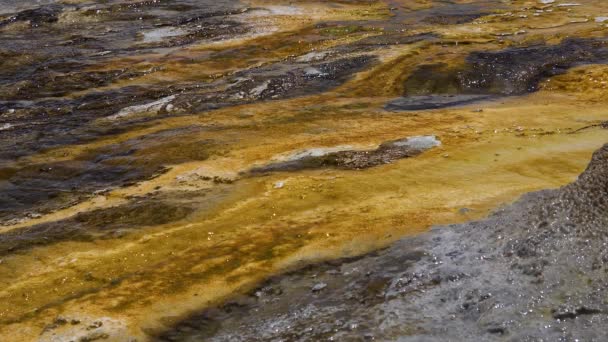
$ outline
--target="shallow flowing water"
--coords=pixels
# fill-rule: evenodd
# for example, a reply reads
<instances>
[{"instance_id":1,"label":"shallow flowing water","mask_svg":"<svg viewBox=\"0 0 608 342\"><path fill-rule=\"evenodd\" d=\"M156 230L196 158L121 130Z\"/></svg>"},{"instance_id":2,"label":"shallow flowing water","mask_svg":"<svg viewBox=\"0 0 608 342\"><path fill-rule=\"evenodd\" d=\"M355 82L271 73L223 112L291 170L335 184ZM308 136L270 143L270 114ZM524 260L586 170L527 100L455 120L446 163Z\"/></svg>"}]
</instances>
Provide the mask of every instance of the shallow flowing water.
<instances>
[{"instance_id":1,"label":"shallow flowing water","mask_svg":"<svg viewBox=\"0 0 608 342\"><path fill-rule=\"evenodd\" d=\"M572 181L584 169L593 151L607 141L608 5L602 0L567 2L481 0L281 1L110 0L8 1L0 3L0 333L21 340L58 340L83 337L116 340L147 340L171 328L185 317L250 288L274 274L315 261L362 254L440 224L474 220L530 191L557 187Z\"/></svg>"}]
</instances>

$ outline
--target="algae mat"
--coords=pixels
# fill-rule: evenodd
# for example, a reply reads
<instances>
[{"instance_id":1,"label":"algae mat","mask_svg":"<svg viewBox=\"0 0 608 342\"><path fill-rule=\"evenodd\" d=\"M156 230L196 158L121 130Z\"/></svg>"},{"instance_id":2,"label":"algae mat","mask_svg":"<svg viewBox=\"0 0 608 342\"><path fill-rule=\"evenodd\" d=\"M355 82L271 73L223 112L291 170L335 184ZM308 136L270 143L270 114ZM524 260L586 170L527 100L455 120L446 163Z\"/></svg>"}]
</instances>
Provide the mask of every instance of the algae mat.
<instances>
[{"instance_id":1,"label":"algae mat","mask_svg":"<svg viewBox=\"0 0 608 342\"><path fill-rule=\"evenodd\" d=\"M0 334L15 340L65 340L70 339L149 340L191 314L248 289L272 275L314 261L359 255L435 225L475 220L526 192L568 184L585 168L593 152L607 141L608 5L603 1L446 1L403 0L369 1L84 1L4 2L0 10Z\"/></svg>"}]
</instances>

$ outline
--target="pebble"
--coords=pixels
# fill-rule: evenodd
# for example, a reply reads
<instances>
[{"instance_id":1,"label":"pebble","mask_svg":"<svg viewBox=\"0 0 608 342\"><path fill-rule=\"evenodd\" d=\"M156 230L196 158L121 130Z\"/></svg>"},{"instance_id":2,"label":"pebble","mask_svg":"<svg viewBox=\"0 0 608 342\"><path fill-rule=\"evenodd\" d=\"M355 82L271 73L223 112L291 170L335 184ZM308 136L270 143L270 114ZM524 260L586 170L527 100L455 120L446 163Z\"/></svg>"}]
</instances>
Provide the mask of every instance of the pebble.
<instances>
[{"instance_id":1,"label":"pebble","mask_svg":"<svg viewBox=\"0 0 608 342\"><path fill-rule=\"evenodd\" d=\"M318 292L322 290L327 287L327 284L325 283L318 283L314 285L311 290L313 292Z\"/></svg>"},{"instance_id":2,"label":"pebble","mask_svg":"<svg viewBox=\"0 0 608 342\"><path fill-rule=\"evenodd\" d=\"M6 124L0 125L0 131L7 130L13 127L13 125L9 123L4 123Z\"/></svg>"},{"instance_id":3,"label":"pebble","mask_svg":"<svg viewBox=\"0 0 608 342\"><path fill-rule=\"evenodd\" d=\"M113 52L111 51L101 51L103 52L99 52L92 55L93 56L104 56L109 54Z\"/></svg>"},{"instance_id":4,"label":"pebble","mask_svg":"<svg viewBox=\"0 0 608 342\"><path fill-rule=\"evenodd\" d=\"M466 208L462 208L458 210L459 214L463 215L467 214L471 211L473 210L469 208L464 207Z\"/></svg>"}]
</instances>

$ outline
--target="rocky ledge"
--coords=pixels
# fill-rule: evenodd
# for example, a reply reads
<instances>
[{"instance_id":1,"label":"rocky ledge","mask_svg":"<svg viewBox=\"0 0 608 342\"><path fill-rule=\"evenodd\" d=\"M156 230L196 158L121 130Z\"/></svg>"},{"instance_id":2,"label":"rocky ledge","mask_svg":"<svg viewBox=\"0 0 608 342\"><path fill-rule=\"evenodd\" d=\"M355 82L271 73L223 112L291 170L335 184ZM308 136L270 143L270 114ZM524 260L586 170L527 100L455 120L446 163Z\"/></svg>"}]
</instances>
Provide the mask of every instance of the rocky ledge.
<instances>
[{"instance_id":1,"label":"rocky ledge","mask_svg":"<svg viewBox=\"0 0 608 342\"><path fill-rule=\"evenodd\" d=\"M463 341L467 340L500 341L608 341L608 154L608 144L595 153L587 169L576 181L559 189L534 192L499 210L483 221L434 228L428 233L399 241L387 249L363 257L311 266L272 279L254 291L215 308L193 315L157 337L158 340L210 340L219 341L260 340L338 340Z\"/></svg>"}]
</instances>

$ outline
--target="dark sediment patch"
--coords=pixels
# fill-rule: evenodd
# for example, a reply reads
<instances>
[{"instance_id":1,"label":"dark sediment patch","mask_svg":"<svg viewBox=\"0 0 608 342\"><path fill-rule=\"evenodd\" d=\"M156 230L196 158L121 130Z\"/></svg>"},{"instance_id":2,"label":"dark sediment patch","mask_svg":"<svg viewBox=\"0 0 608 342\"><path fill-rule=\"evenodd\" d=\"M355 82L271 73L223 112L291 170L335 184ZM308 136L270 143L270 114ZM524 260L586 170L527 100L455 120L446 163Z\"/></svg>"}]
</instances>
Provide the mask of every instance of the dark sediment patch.
<instances>
[{"instance_id":1,"label":"dark sediment patch","mask_svg":"<svg viewBox=\"0 0 608 342\"><path fill-rule=\"evenodd\" d=\"M58 16L63 10L62 6L53 4L48 5L44 5L37 8L29 9L19 12L4 19L0 21L0 28L9 24L16 22L29 22L31 27L38 27L45 23L53 23L58 21Z\"/></svg>"},{"instance_id":2,"label":"dark sediment patch","mask_svg":"<svg viewBox=\"0 0 608 342\"><path fill-rule=\"evenodd\" d=\"M164 191L155 191L144 196L131 197L128 202L116 206L86 211L65 219L18 228L0 234L0 256L23 253L33 248L48 246L58 243L71 241L80 242L90 242L107 239L119 239L146 228L167 224L185 219L194 212L201 213L211 209L222 203L224 199L232 193L231 182L216 178L210 180L216 184L215 188L186 192Z\"/></svg>"},{"instance_id":3,"label":"dark sediment patch","mask_svg":"<svg viewBox=\"0 0 608 342\"><path fill-rule=\"evenodd\" d=\"M80 71L74 71L62 72L55 70L49 70L48 66L44 66L44 70L36 70L32 72L32 77L26 80L16 82L5 87L1 99L9 99L13 101L28 100L47 97L58 97L65 96L73 92L85 90L105 86L117 81L141 76L147 73L128 70L92 71L93 72Z\"/></svg>"},{"instance_id":4,"label":"dark sediment patch","mask_svg":"<svg viewBox=\"0 0 608 342\"><path fill-rule=\"evenodd\" d=\"M2 174L9 176L0 182L0 220L5 221L19 218L23 216L35 216L75 204L93 195L95 191L107 188L133 183L139 180L151 177L154 173L124 165L111 165L89 161L73 161L29 166L18 170L4 169ZM155 172L160 173L164 170L159 168Z\"/></svg>"},{"instance_id":5,"label":"dark sediment patch","mask_svg":"<svg viewBox=\"0 0 608 342\"><path fill-rule=\"evenodd\" d=\"M347 46L339 48L339 50L352 51L360 51L366 47L374 47L392 45L404 45L411 44L423 41L428 42L438 41L440 37L439 35L432 33L423 33L412 35L403 35L402 33L388 32L380 35L363 38Z\"/></svg>"},{"instance_id":6,"label":"dark sediment patch","mask_svg":"<svg viewBox=\"0 0 608 342\"><path fill-rule=\"evenodd\" d=\"M499 0L479 0L469 3L462 3L447 1L434 3L429 8L411 11L406 9L399 9L403 4L395 2L396 7L394 12L394 16L391 22L401 25L405 24L409 26L432 25L457 25L471 22L476 19L492 13L494 11L503 8L504 4Z\"/></svg>"},{"instance_id":7,"label":"dark sediment patch","mask_svg":"<svg viewBox=\"0 0 608 342\"><path fill-rule=\"evenodd\" d=\"M440 145L440 142L433 136L416 137L382 143L376 150L366 151L350 150L325 153L321 151L320 153L310 153L296 159L276 163L251 169L250 174L258 174L271 172L292 171L296 171L309 169L332 168L336 168L350 170L358 170L391 163L397 160L416 156L431 148Z\"/></svg>"},{"instance_id":8,"label":"dark sediment patch","mask_svg":"<svg viewBox=\"0 0 608 342\"><path fill-rule=\"evenodd\" d=\"M114 114L126 107L147 103L163 98L175 90L171 86L164 89L153 87L146 89L140 87L129 87L118 90L91 93L74 100L66 99L55 99L32 101L12 101L0 102L0 125L6 126L0 135L0 160L12 160L58 146L79 143L85 143L100 137L120 133L136 127L140 123L141 119L128 125L123 122L122 125L96 125L94 121Z\"/></svg>"},{"instance_id":9,"label":"dark sediment patch","mask_svg":"<svg viewBox=\"0 0 608 342\"><path fill-rule=\"evenodd\" d=\"M497 52L477 52L470 55L467 59L467 66L458 77L460 88L469 93L483 93L507 95L518 95L536 91L541 80L563 73L575 66L593 63L606 63L608 59L608 41L604 39L567 39L556 45L544 45L509 49Z\"/></svg>"},{"instance_id":10,"label":"dark sediment patch","mask_svg":"<svg viewBox=\"0 0 608 342\"><path fill-rule=\"evenodd\" d=\"M502 51L494 52L474 52L467 57L463 65L451 66L444 63L436 63L421 65L414 70L405 82L405 96L388 104L387 108L393 110L408 110L437 108L463 104L457 97L464 97L466 103L486 99L483 95L506 96L521 95L537 91L541 80L564 73L569 69L582 64L603 63L608 62L608 41L601 39L566 39L559 44L510 48ZM452 103L446 95L454 95Z\"/></svg>"},{"instance_id":11,"label":"dark sediment patch","mask_svg":"<svg viewBox=\"0 0 608 342\"><path fill-rule=\"evenodd\" d=\"M461 105L465 105L483 100L487 100L493 97L489 95L419 95L417 96L412 96L399 98L388 103L384 108L390 111L413 110L417 110L436 109Z\"/></svg>"},{"instance_id":12,"label":"dark sediment patch","mask_svg":"<svg viewBox=\"0 0 608 342\"><path fill-rule=\"evenodd\" d=\"M160 225L183 219L194 211L193 202L189 206L183 203L177 203L163 202L162 198L151 197L136 200L124 205L82 213L72 218L49 223L40 224L13 230L0 234L0 256L22 252L33 248L50 245L64 241L93 241L103 239L119 238L134 230L149 226Z\"/></svg>"},{"instance_id":13,"label":"dark sediment patch","mask_svg":"<svg viewBox=\"0 0 608 342\"><path fill-rule=\"evenodd\" d=\"M527 194L513 204L499 210L486 220L437 228L417 237L404 239L384 250L353 260L344 260L312 266L272 279L256 290L217 307L191 316L155 338L160 341L206 340L213 341L278 340L352 340L367 339L413 341L475 340L496 341L584 340L599 341L608 339L608 252L608 144L595 153L587 169L575 182L556 190L546 190Z\"/></svg>"},{"instance_id":14,"label":"dark sediment patch","mask_svg":"<svg viewBox=\"0 0 608 342\"><path fill-rule=\"evenodd\" d=\"M432 16L428 17L423 20L425 23L443 25L454 25L468 23L487 14L485 13L476 13L472 14L447 14L436 16Z\"/></svg>"},{"instance_id":15,"label":"dark sediment patch","mask_svg":"<svg viewBox=\"0 0 608 342\"><path fill-rule=\"evenodd\" d=\"M461 78L461 70L456 67L452 67L445 63L434 63L432 64L424 64L417 67L406 80L404 85L405 87L406 96L429 95L445 95L466 94L467 90L463 85Z\"/></svg>"},{"instance_id":16,"label":"dark sediment patch","mask_svg":"<svg viewBox=\"0 0 608 342\"><path fill-rule=\"evenodd\" d=\"M490 13L480 12L474 8L469 12L460 10L452 12L448 11L439 14L426 16L422 21L426 23L438 25L455 25L467 23L474 21L476 19L489 14Z\"/></svg>"},{"instance_id":17,"label":"dark sediment patch","mask_svg":"<svg viewBox=\"0 0 608 342\"><path fill-rule=\"evenodd\" d=\"M190 161L207 159L214 151L215 142L196 137L201 127L193 127L171 130L167 130L93 150L78 156L74 160L30 165L19 168L8 167L0 168L0 222L8 223L26 216L36 216L75 204L93 196L99 191L104 191L117 187L130 185L146 179L152 178L166 171L165 165L170 165ZM193 137L188 140L188 134Z\"/></svg>"}]
</instances>

